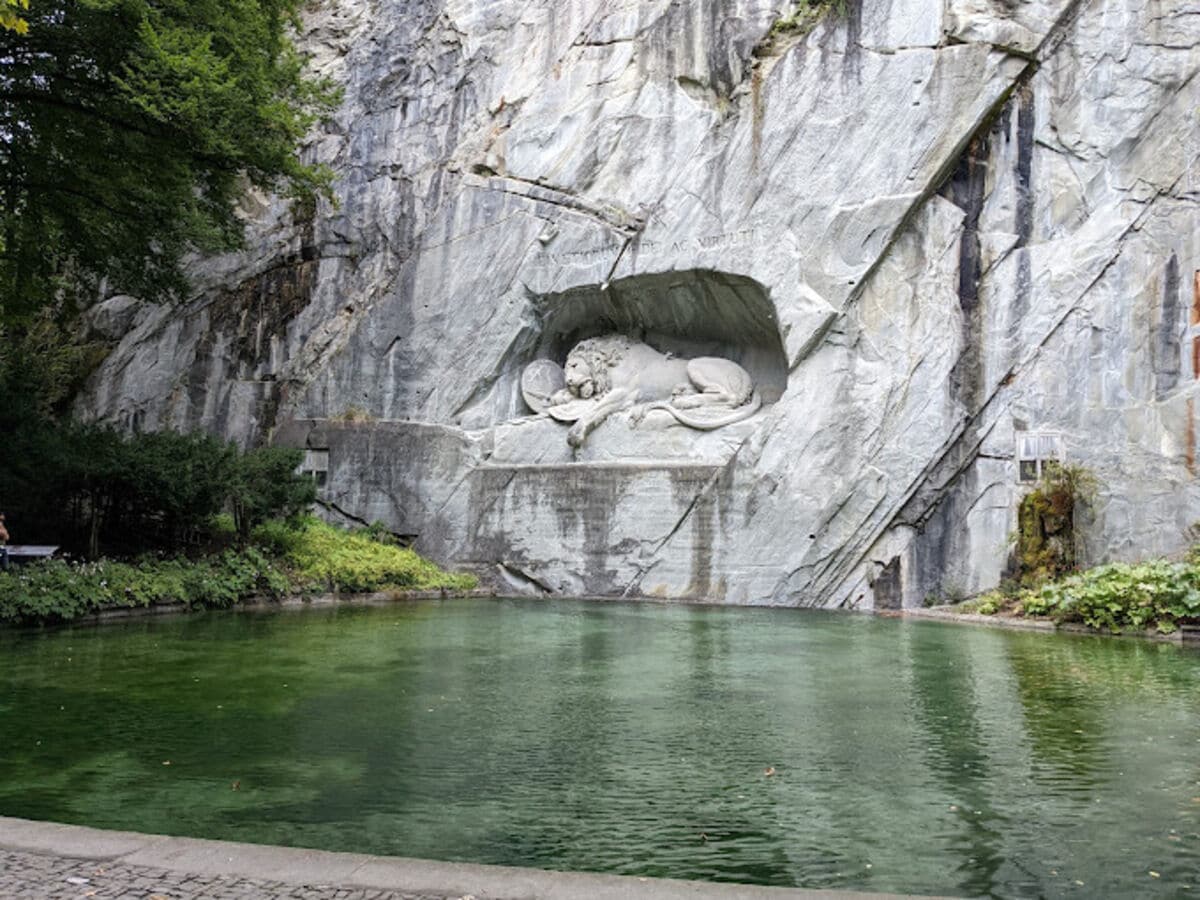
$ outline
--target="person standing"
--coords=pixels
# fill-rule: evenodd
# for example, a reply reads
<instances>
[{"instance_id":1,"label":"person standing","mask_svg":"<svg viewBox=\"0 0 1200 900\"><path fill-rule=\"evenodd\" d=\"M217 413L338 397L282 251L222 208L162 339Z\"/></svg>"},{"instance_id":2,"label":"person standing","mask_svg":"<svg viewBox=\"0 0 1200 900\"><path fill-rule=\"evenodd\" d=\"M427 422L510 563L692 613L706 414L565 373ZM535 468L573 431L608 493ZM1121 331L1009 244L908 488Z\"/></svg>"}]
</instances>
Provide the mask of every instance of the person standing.
<instances>
[{"instance_id":1,"label":"person standing","mask_svg":"<svg viewBox=\"0 0 1200 900\"><path fill-rule=\"evenodd\" d=\"M7 570L8 566L8 556L7 543L9 539L9 534L5 526L5 517L4 513L0 512L0 570Z\"/></svg>"}]
</instances>

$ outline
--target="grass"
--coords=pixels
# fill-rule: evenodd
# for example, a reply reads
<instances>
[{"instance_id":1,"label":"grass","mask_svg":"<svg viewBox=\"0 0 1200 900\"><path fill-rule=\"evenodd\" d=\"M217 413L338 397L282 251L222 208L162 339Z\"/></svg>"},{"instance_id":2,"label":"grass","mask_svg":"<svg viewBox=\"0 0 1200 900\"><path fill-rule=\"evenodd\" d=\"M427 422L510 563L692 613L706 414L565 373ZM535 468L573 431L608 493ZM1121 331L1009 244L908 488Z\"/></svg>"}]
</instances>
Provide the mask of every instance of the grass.
<instances>
[{"instance_id":1,"label":"grass","mask_svg":"<svg viewBox=\"0 0 1200 900\"><path fill-rule=\"evenodd\" d=\"M397 546L387 533L377 528L353 531L337 528L313 517L306 517L296 525L274 522L257 528L252 539L283 560L298 584L310 589L314 587L343 592L369 592L393 589L448 590L460 591L474 588L478 581L472 576L447 573L408 548Z\"/></svg>"},{"instance_id":2,"label":"grass","mask_svg":"<svg viewBox=\"0 0 1200 900\"><path fill-rule=\"evenodd\" d=\"M447 573L409 549L398 546L379 528L347 532L309 516L290 522L270 522L255 530L250 545L193 559L148 557L132 562L104 560L93 563L78 563L56 560L0 572L0 624L29 624L69 621L101 610L144 607L179 602L190 608L224 608L253 599L332 591L357 593L396 590L426 590L467 591L478 585L474 576Z\"/></svg>"},{"instance_id":3,"label":"grass","mask_svg":"<svg viewBox=\"0 0 1200 900\"><path fill-rule=\"evenodd\" d=\"M1077 622L1098 630L1112 632L1156 630L1161 633L1173 633L1183 624L1200 623L1200 546L1196 546L1184 562L1156 559L1134 564L1112 563L1046 582L1039 586L993 591L958 606L958 610L983 614L1048 618L1060 623Z\"/></svg>"}]
</instances>

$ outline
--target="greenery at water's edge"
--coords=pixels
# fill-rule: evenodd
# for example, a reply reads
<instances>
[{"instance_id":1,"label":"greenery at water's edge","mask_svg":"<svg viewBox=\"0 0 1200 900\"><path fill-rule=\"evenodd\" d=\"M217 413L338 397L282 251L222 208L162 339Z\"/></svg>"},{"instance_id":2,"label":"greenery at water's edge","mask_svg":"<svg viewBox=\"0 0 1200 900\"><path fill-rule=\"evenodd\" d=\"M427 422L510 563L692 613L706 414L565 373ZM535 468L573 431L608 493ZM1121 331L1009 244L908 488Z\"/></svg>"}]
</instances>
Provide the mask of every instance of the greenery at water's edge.
<instances>
[{"instance_id":1,"label":"greenery at water's edge","mask_svg":"<svg viewBox=\"0 0 1200 900\"><path fill-rule=\"evenodd\" d=\"M959 610L990 615L1003 613L1030 617L1048 617L1060 623L1077 622L1098 630L1117 632L1129 630L1142 631L1152 628L1162 633L1172 633L1182 624L1200 621L1200 546L1196 546L1185 562L1157 559L1134 564L1114 563L1101 566L1036 586L1007 591L994 591L961 605Z\"/></svg>"},{"instance_id":2,"label":"greenery at water's edge","mask_svg":"<svg viewBox=\"0 0 1200 900\"><path fill-rule=\"evenodd\" d=\"M959 606L964 611L1050 618L1060 623L1081 623L1093 629L1116 632L1154 628L1163 633L1175 632L1181 624L1200 621L1200 545L1195 546L1184 563L1158 559L1133 564L1112 563L1076 572L1075 524L1076 510L1089 504L1099 485L1093 474L1080 466L1048 466L1036 486L1023 497L1018 510L1018 532L1015 536L1015 582Z\"/></svg>"},{"instance_id":3,"label":"greenery at water's edge","mask_svg":"<svg viewBox=\"0 0 1200 900\"><path fill-rule=\"evenodd\" d=\"M475 588L477 581L471 576L446 573L410 549L394 545L379 530L345 531L310 516L286 522L270 521L255 529L250 545L195 559L146 557L136 562L103 561L78 563L55 560L0 572L0 624L30 624L67 621L102 610L147 607L158 604L182 603L191 608L225 608L257 597L271 598L328 591L363 592L398 590L443 590L459 592Z\"/></svg>"},{"instance_id":4,"label":"greenery at water's edge","mask_svg":"<svg viewBox=\"0 0 1200 900\"><path fill-rule=\"evenodd\" d=\"M243 544L255 526L273 517L285 518L307 508L315 498L314 481L297 473L304 452L296 449L264 447L244 451L211 435L121 430L108 424L75 422L68 414L69 401L86 369L86 349L73 344L65 327L42 314L13 340L0 327L0 434L5 439L0 471L0 503L13 543L58 545L66 552L94 559L104 556L132 557L149 552L172 555L204 545L212 517L226 510L232 513Z\"/></svg>"},{"instance_id":5,"label":"greenery at water's edge","mask_svg":"<svg viewBox=\"0 0 1200 900\"><path fill-rule=\"evenodd\" d=\"M313 517L305 517L298 525L282 522L268 522L255 529L252 539L274 558L283 560L296 586L306 590L329 590L343 592L368 592L397 589L465 591L478 586L474 576L447 573L412 550L395 544L390 534L377 526L352 532L337 528Z\"/></svg>"}]
</instances>

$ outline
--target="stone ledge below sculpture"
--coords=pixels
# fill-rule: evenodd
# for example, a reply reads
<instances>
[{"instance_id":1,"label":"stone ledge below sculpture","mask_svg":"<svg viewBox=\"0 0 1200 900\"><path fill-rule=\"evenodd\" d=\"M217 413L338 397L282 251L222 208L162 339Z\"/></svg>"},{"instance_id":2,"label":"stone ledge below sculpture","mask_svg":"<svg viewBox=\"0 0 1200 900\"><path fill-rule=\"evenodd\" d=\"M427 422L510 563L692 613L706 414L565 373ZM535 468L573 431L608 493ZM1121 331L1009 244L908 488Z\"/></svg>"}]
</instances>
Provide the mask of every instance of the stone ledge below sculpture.
<instances>
[{"instance_id":1,"label":"stone ledge below sculpture","mask_svg":"<svg viewBox=\"0 0 1200 900\"><path fill-rule=\"evenodd\" d=\"M723 465L732 457L739 447L759 426L759 416L713 431L695 431L679 424L671 415L662 411L652 411L635 427L633 410L614 413L593 432L581 448L575 450L566 442L563 425L545 415L531 416L498 425L486 432L489 452L488 462L501 465L585 465L589 463L606 463L691 462Z\"/></svg>"}]
</instances>

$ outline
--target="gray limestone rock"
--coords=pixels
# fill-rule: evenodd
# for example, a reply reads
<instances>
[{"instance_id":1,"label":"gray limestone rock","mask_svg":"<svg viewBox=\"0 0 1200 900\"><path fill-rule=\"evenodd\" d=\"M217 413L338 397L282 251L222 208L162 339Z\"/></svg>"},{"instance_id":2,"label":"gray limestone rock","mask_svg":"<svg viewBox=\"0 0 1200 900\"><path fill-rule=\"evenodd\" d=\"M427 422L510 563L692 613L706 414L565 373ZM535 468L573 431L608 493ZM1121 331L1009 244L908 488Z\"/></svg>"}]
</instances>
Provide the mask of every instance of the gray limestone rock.
<instances>
[{"instance_id":1,"label":"gray limestone rock","mask_svg":"<svg viewBox=\"0 0 1200 900\"><path fill-rule=\"evenodd\" d=\"M304 39L318 70L345 85L344 107L311 138L305 154L334 168L338 201L305 220L277 197L247 198L248 252L194 262L196 295L179 308L108 310L94 327L125 334L78 402L82 413L142 427L204 428L247 444L272 440L330 450L326 509L345 520L384 521L443 563L477 569L511 590L706 599L740 603L892 608L989 588L1002 578L1021 492L1018 446L1033 435L1095 473L1102 487L1079 532L1087 562L1180 552L1200 511L1197 446L1200 412L1200 154L1194 111L1200 103L1200 23L1190 0L853 0L807 33L768 39L772 24L792 10L788 0L495 0L338 0L308 13ZM528 414L521 374L538 359L560 366L580 339L619 332L664 354L730 359L750 375L765 405L750 420L699 434L655 410L639 425L618 409L575 449L553 420ZM338 423L353 408L375 421Z\"/></svg>"}]
</instances>

